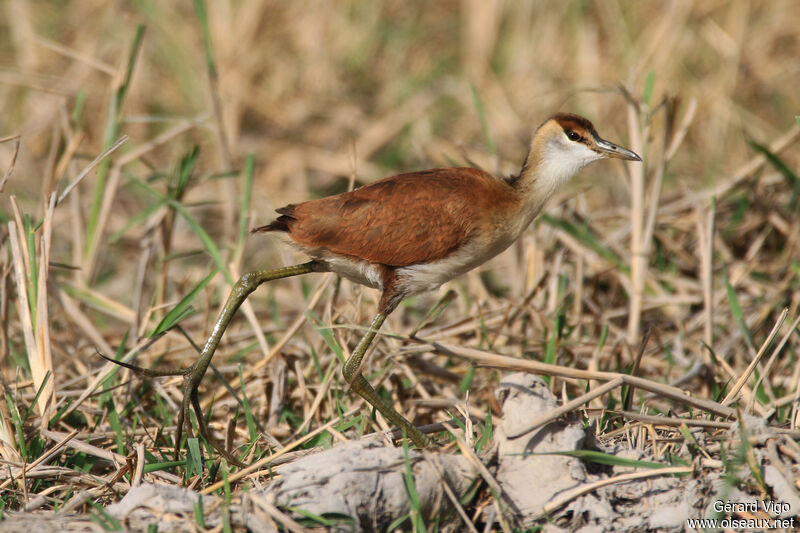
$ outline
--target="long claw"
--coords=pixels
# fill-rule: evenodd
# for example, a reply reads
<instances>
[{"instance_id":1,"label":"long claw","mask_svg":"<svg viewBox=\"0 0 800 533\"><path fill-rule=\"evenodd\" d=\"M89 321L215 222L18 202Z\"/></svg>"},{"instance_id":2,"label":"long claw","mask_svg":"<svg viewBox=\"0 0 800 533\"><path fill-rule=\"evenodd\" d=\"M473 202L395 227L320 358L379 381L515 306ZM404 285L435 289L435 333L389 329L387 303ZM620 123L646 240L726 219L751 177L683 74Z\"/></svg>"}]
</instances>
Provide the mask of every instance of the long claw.
<instances>
[{"instance_id":1,"label":"long claw","mask_svg":"<svg viewBox=\"0 0 800 533\"><path fill-rule=\"evenodd\" d=\"M208 428L198 397L197 389L195 388L191 394L191 401L198 423L198 428L202 437L219 453L230 463L243 469L246 466L237 459L220 443L211 435L210 428Z\"/></svg>"},{"instance_id":2,"label":"long claw","mask_svg":"<svg viewBox=\"0 0 800 533\"><path fill-rule=\"evenodd\" d=\"M183 434L184 430L189 438L193 436L192 430L188 415L190 407L190 400L193 389L196 394L197 384L193 382L190 374L186 374L184 378L183 395L181 405L178 416L177 425L177 430L175 446L175 460L178 460L180 452Z\"/></svg>"},{"instance_id":3,"label":"long claw","mask_svg":"<svg viewBox=\"0 0 800 533\"><path fill-rule=\"evenodd\" d=\"M183 435L183 425L185 416L185 412L182 407L179 411L178 416L176 432L176 438L174 452L174 461L178 461L180 453L181 446L181 442Z\"/></svg>"},{"instance_id":4,"label":"long claw","mask_svg":"<svg viewBox=\"0 0 800 533\"><path fill-rule=\"evenodd\" d=\"M143 367L126 362L113 359L110 358L98 351L97 350L97 355L109 362L125 368L145 377L165 377L186 375L192 372L193 366L185 368L164 370L152 369Z\"/></svg>"}]
</instances>

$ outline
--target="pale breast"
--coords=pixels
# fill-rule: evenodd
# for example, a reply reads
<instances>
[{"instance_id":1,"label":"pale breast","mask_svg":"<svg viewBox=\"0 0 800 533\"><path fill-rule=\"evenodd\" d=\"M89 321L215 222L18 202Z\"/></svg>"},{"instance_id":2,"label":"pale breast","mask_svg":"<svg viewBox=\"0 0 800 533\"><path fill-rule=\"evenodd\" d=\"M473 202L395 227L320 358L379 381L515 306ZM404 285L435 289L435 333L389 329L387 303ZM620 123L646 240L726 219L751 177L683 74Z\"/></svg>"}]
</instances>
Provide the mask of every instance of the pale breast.
<instances>
[{"instance_id":1,"label":"pale breast","mask_svg":"<svg viewBox=\"0 0 800 533\"><path fill-rule=\"evenodd\" d=\"M396 269L398 277L398 285L405 291L411 294L438 289L443 284L477 267L506 250L516 239L519 235L515 228L498 228L497 232L487 236L478 236L466 243L460 248L442 259L428 263L405 266Z\"/></svg>"}]
</instances>

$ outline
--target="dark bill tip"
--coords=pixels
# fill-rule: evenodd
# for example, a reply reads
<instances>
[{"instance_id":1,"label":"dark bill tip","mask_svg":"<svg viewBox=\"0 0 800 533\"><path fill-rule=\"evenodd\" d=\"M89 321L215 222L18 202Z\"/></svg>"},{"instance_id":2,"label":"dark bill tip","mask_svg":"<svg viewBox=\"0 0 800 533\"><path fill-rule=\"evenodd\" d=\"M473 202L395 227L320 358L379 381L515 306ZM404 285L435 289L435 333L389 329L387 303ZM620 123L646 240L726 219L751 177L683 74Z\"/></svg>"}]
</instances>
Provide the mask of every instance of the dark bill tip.
<instances>
[{"instance_id":1,"label":"dark bill tip","mask_svg":"<svg viewBox=\"0 0 800 533\"><path fill-rule=\"evenodd\" d=\"M642 161L641 157L633 151L613 143L597 137L596 142L597 149L606 157L634 161Z\"/></svg>"}]
</instances>

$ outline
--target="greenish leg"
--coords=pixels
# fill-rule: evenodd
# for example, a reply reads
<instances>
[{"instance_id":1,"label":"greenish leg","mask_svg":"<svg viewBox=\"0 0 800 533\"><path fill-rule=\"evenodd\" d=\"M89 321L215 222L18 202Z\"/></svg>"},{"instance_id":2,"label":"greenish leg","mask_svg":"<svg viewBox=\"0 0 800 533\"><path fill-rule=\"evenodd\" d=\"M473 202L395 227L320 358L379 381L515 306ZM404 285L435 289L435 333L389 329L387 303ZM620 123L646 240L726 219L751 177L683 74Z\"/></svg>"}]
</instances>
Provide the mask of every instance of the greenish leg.
<instances>
[{"instance_id":1,"label":"greenish leg","mask_svg":"<svg viewBox=\"0 0 800 533\"><path fill-rule=\"evenodd\" d=\"M187 416L190 404L193 406L201 434L216 450L226 456L228 460L233 459L224 448L216 443L209 431L197 396L198 387L209 365L221 338L235 313L246 299L257 287L266 282L313 272L317 269L317 263L313 262L276 269L255 271L244 274L234 286L197 361L191 366L184 370L183 401L177 424L176 457L179 453L183 427L191 435L191 428Z\"/></svg>"},{"instance_id":2,"label":"greenish leg","mask_svg":"<svg viewBox=\"0 0 800 533\"><path fill-rule=\"evenodd\" d=\"M184 369L161 370L149 369L104 358L148 377L182 375L184 379L182 405L178 415L175 451L176 460L180 452L181 442L184 430L191 436L191 426L187 415L190 408L194 409L201 435L220 453L236 465L242 464L213 439L207 426L198 398L198 387L209 365L221 338L235 313L245 300L257 287L266 282L323 270L318 263L312 262L276 269L256 271L244 274L234 286L197 361L192 365Z\"/></svg>"},{"instance_id":3,"label":"greenish leg","mask_svg":"<svg viewBox=\"0 0 800 533\"><path fill-rule=\"evenodd\" d=\"M199 430L204 439L230 462L237 465L241 464L210 435L198 397L198 387L206 372L221 338L235 313L245 300L257 287L266 282L313 272L326 271L325 267L313 261L307 263L283 268L250 272L242 276L234 286L197 361L192 365L183 369L150 369L101 357L148 377L183 375L184 379L182 404L178 415L175 451L176 459L179 455L183 433L192 434L188 413L190 408L195 411ZM401 428L417 447L427 447L431 441L389 404L382 399L375 390L359 372L360 364L367 350L386 318L386 314L378 313L369 328L344 366L343 372L345 379L353 389L393 424Z\"/></svg>"},{"instance_id":4,"label":"greenish leg","mask_svg":"<svg viewBox=\"0 0 800 533\"><path fill-rule=\"evenodd\" d=\"M350 384L352 389L380 412L386 419L403 430L408 438L418 447L423 448L430 446L431 441L412 424L389 404L380 397L376 391L359 372L359 368L366 352L386 318L384 314L378 313L370 325L368 330L344 365L343 370L343 375L346 381Z\"/></svg>"}]
</instances>

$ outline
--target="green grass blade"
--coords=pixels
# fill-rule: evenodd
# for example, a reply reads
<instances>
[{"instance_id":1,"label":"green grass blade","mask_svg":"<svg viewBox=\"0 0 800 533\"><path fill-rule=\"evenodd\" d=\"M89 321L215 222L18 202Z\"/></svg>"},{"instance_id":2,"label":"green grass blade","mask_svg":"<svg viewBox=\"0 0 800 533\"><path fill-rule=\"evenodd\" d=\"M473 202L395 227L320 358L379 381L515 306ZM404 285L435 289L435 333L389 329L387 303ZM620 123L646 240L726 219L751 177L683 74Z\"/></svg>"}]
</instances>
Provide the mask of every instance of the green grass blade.
<instances>
[{"instance_id":1,"label":"green grass blade","mask_svg":"<svg viewBox=\"0 0 800 533\"><path fill-rule=\"evenodd\" d=\"M172 328L181 320L187 316L191 302L200 291L204 289L214 276L217 274L218 270L214 270L202 280L187 294L166 314L153 331L150 333L149 338L153 338Z\"/></svg>"},{"instance_id":2,"label":"green grass blade","mask_svg":"<svg viewBox=\"0 0 800 533\"><path fill-rule=\"evenodd\" d=\"M331 328L324 326L318 318L312 312L308 311L305 314L307 319L313 326L328 346L335 354L340 362L344 363L345 359L343 350L333 335Z\"/></svg>"},{"instance_id":3,"label":"green grass blade","mask_svg":"<svg viewBox=\"0 0 800 533\"><path fill-rule=\"evenodd\" d=\"M128 230L145 222L152 217L152 215L166 204L166 201L161 201L155 203L129 219L123 226L123 227L114 233L109 238L109 242L114 243L118 241Z\"/></svg>"},{"instance_id":4,"label":"green grass blade","mask_svg":"<svg viewBox=\"0 0 800 533\"><path fill-rule=\"evenodd\" d=\"M205 530L206 526L204 516L204 510L203 499L202 494L199 494L197 499L194 505L194 511L195 521L200 530Z\"/></svg>"},{"instance_id":5,"label":"green grass blade","mask_svg":"<svg viewBox=\"0 0 800 533\"><path fill-rule=\"evenodd\" d=\"M404 530L399 528L410 518L410 514L400 516L390 523L386 530L387 531L402 531Z\"/></svg>"},{"instance_id":6,"label":"green grass blade","mask_svg":"<svg viewBox=\"0 0 800 533\"><path fill-rule=\"evenodd\" d=\"M99 525L104 531L125 531L121 523L115 519L112 515L109 514L101 504L90 501L86 503L92 506L92 512L90 515L90 519Z\"/></svg>"},{"instance_id":7,"label":"green grass blade","mask_svg":"<svg viewBox=\"0 0 800 533\"><path fill-rule=\"evenodd\" d=\"M787 207L793 211L797 206L798 197L800 197L800 177L790 169L788 165L774 153L770 151L768 147L751 140L747 140L748 144L757 152L762 154L773 167L782 174L788 183L792 188L792 194Z\"/></svg>"},{"instance_id":8,"label":"green grass blade","mask_svg":"<svg viewBox=\"0 0 800 533\"><path fill-rule=\"evenodd\" d=\"M534 452L530 454L522 454L525 455L558 455L578 458L582 460L604 465L637 468L660 469L669 467L672 465L646 461L636 460L620 457L614 455L592 450L566 450L568 451L546 452Z\"/></svg>"},{"instance_id":9,"label":"green grass blade","mask_svg":"<svg viewBox=\"0 0 800 533\"><path fill-rule=\"evenodd\" d=\"M412 466L408 451L408 439L403 439L403 447L405 463L405 469L403 478L406 490L409 500L409 506L411 510L411 519L415 531L422 532L427 531L423 518L420 499L415 483Z\"/></svg>"},{"instance_id":10,"label":"green grass blade","mask_svg":"<svg viewBox=\"0 0 800 533\"><path fill-rule=\"evenodd\" d=\"M726 273L724 277L728 301L732 317L739 328L750 350L755 354L755 347L742 310L735 291Z\"/></svg>"},{"instance_id":11,"label":"green grass blade","mask_svg":"<svg viewBox=\"0 0 800 533\"><path fill-rule=\"evenodd\" d=\"M211 256L219 271L222 272L228 283L233 286L234 281L226 266L219 249L208 234L203 228L194 218L183 205L171 199L168 204L173 207L187 222L195 234L202 242L206 250Z\"/></svg>"},{"instance_id":12,"label":"green grass blade","mask_svg":"<svg viewBox=\"0 0 800 533\"><path fill-rule=\"evenodd\" d=\"M249 232L248 227L250 223L249 218L254 172L255 159L254 154L251 153L246 156L243 174L243 184L240 197L239 214L239 223L235 257L238 256L244 245L245 239Z\"/></svg>"},{"instance_id":13,"label":"green grass blade","mask_svg":"<svg viewBox=\"0 0 800 533\"><path fill-rule=\"evenodd\" d=\"M424 317L412 331L408 336L413 338L420 330L429 325L434 323L439 317L457 297L458 293L451 288L443 297L439 299L433 307L428 311Z\"/></svg>"},{"instance_id":14,"label":"green grass blade","mask_svg":"<svg viewBox=\"0 0 800 533\"><path fill-rule=\"evenodd\" d=\"M466 373L459 384L458 390L460 395L464 394L469 390L475 375L475 366L472 364L470 364L467 369Z\"/></svg>"},{"instance_id":15,"label":"green grass blade","mask_svg":"<svg viewBox=\"0 0 800 533\"><path fill-rule=\"evenodd\" d=\"M551 334L547 342L543 359L543 362L547 364L555 364L559 342L565 319L563 306L559 306L555 316L555 320L553 326ZM551 384L551 376L542 376L546 383Z\"/></svg>"},{"instance_id":16,"label":"green grass blade","mask_svg":"<svg viewBox=\"0 0 800 533\"><path fill-rule=\"evenodd\" d=\"M28 278L29 284L27 288L30 312L32 324L35 329L36 326L37 309L38 297L38 265L39 261L37 256L36 237L35 233L38 224L34 225L31 220L30 215L26 213L23 220L24 230L30 258L29 270L30 274Z\"/></svg>"},{"instance_id":17,"label":"green grass blade","mask_svg":"<svg viewBox=\"0 0 800 533\"><path fill-rule=\"evenodd\" d=\"M10 394L6 393L5 395L9 416L11 417L11 421L14 426L19 450L21 456L27 458L28 453L27 450L27 444L25 440L24 425L16 404L14 400Z\"/></svg>"},{"instance_id":18,"label":"green grass blade","mask_svg":"<svg viewBox=\"0 0 800 533\"><path fill-rule=\"evenodd\" d=\"M592 232L588 225L577 226L569 221L546 214L543 214L540 219L551 226L556 228L561 229L570 235L605 259L613 263L617 269L630 276L630 269L616 253L601 243L599 237Z\"/></svg>"},{"instance_id":19,"label":"green grass blade","mask_svg":"<svg viewBox=\"0 0 800 533\"><path fill-rule=\"evenodd\" d=\"M493 422L491 409L487 409L483 432L475 444L475 450L478 452L482 451L490 446L493 440Z\"/></svg>"},{"instance_id":20,"label":"green grass blade","mask_svg":"<svg viewBox=\"0 0 800 533\"><path fill-rule=\"evenodd\" d=\"M470 84L470 87L474 105L480 121L482 130L486 144L488 152L495 157L497 157L497 149L492 136L482 101L474 84Z\"/></svg>"},{"instance_id":21,"label":"green grass blade","mask_svg":"<svg viewBox=\"0 0 800 533\"><path fill-rule=\"evenodd\" d=\"M88 94L85 89L80 89L76 95L75 100L70 118L72 123L76 128L80 128L82 122L82 118L86 99Z\"/></svg>"},{"instance_id":22,"label":"green grass blade","mask_svg":"<svg viewBox=\"0 0 800 533\"><path fill-rule=\"evenodd\" d=\"M186 445L187 452L186 469L185 474L187 479L188 479L195 475L201 475L203 470L202 461L202 453L200 447L199 439L195 437L187 438Z\"/></svg>"},{"instance_id":23,"label":"green grass blade","mask_svg":"<svg viewBox=\"0 0 800 533\"><path fill-rule=\"evenodd\" d=\"M111 315L118 313L118 309L110 305L108 301L105 301L99 298L94 294L88 292L76 286L65 283L61 286L67 294L87 305Z\"/></svg>"},{"instance_id":24,"label":"green grass blade","mask_svg":"<svg viewBox=\"0 0 800 533\"><path fill-rule=\"evenodd\" d=\"M110 147L120 135L122 107L131 82L133 73L142 45L145 28L144 24L139 24L136 29L130 50L123 80L117 89L110 97L108 108L103 144L104 149ZM85 249L90 250L96 237L97 225L106 185L111 158L105 158L98 166L96 182L86 228L87 235Z\"/></svg>"},{"instance_id":25,"label":"green grass blade","mask_svg":"<svg viewBox=\"0 0 800 533\"><path fill-rule=\"evenodd\" d=\"M753 446L750 442L749 437L750 433L747 428L741 412L738 412L738 424L741 438L740 445L738 452L739 456L743 459L743 463L747 465L753 477L756 481L763 492L761 492L766 494L768 489L762 471L762 465L756 457Z\"/></svg>"},{"instance_id":26,"label":"green grass blade","mask_svg":"<svg viewBox=\"0 0 800 533\"><path fill-rule=\"evenodd\" d=\"M112 396L108 391L101 396L101 402L100 402L104 409L111 429L115 436L117 448L117 452L121 455L125 455L124 444L124 436L120 416Z\"/></svg>"},{"instance_id":27,"label":"green grass blade","mask_svg":"<svg viewBox=\"0 0 800 533\"><path fill-rule=\"evenodd\" d=\"M552 329L545 348L545 354L544 352L543 362L547 364L554 364L556 357L556 351L558 335L556 324ZM549 384L549 378L548 381Z\"/></svg>"},{"instance_id":28,"label":"green grass blade","mask_svg":"<svg viewBox=\"0 0 800 533\"><path fill-rule=\"evenodd\" d=\"M143 181L135 178L131 183L135 184L158 199L166 203L171 207L186 220L190 227L203 244L206 250L212 258L218 269L224 276L229 285L233 285L234 281L222 257L220 250L208 234L203 228L181 203L166 197L148 184Z\"/></svg>"},{"instance_id":29,"label":"green grass blade","mask_svg":"<svg viewBox=\"0 0 800 533\"><path fill-rule=\"evenodd\" d=\"M27 408L24 416L22 419L22 423L25 424L36 406L41 395L44 390L46 385L51 377L50 371L47 372L32 401Z\"/></svg>"},{"instance_id":30,"label":"green grass blade","mask_svg":"<svg viewBox=\"0 0 800 533\"><path fill-rule=\"evenodd\" d=\"M599 340L598 340L596 349L597 353L601 353L606 341L608 333L608 325L605 323L602 327Z\"/></svg>"},{"instance_id":31,"label":"green grass blade","mask_svg":"<svg viewBox=\"0 0 800 533\"><path fill-rule=\"evenodd\" d=\"M643 94L643 100L645 104L649 107L651 102L655 81L655 72L651 70L647 74L645 80Z\"/></svg>"},{"instance_id":32,"label":"green grass blade","mask_svg":"<svg viewBox=\"0 0 800 533\"><path fill-rule=\"evenodd\" d=\"M173 199L178 200L182 198L198 158L199 154L199 146L194 146L192 150L182 157L180 161L173 177L174 181L172 185L172 194L170 195Z\"/></svg>"},{"instance_id":33,"label":"green grass blade","mask_svg":"<svg viewBox=\"0 0 800 533\"><path fill-rule=\"evenodd\" d=\"M178 461L168 461L153 463L144 464L143 471L145 474L164 470L168 470L175 467L182 466L186 465L186 460L182 460Z\"/></svg>"},{"instance_id":34,"label":"green grass blade","mask_svg":"<svg viewBox=\"0 0 800 533\"><path fill-rule=\"evenodd\" d=\"M220 469L221 475L223 479L223 491L225 504L230 507L232 500L231 487L229 479L229 469L227 461L225 458L222 458L220 464Z\"/></svg>"},{"instance_id":35,"label":"green grass blade","mask_svg":"<svg viewBox=\"0 0 800 533\"><path fill-rule=\"evenodd\" d=\"M306 510L301 508L291 506L287 506L286 509L287 510L302 516L309 522L309 526L319 525L328 528L334 528L340 525L350 524L353 525L354 521L351 517L343 515L339 516L335 520Z\"/></svg>"},{"instance_id":36,"label":"green grass blade","mask_svg":"<svg viewBox=\"0 0 800 533\"><path fill-rule=\"evenodd\" d=\"M199 19L203 37L205 56L209 77L216 78L216 72L210 29L206 7L204 0L195 0L194 3L195 12Z\"/></svg>"}]
</instances>

